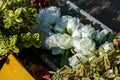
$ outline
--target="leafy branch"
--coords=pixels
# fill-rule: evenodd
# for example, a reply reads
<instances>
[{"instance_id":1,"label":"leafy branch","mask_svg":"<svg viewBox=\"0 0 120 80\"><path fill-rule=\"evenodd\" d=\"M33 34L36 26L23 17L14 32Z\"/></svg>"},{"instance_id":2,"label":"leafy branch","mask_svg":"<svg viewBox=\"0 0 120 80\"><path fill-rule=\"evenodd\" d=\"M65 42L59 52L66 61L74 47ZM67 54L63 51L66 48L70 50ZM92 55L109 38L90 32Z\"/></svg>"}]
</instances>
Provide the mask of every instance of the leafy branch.
<instances>
[{"instance_id":1,"label":"leafy branch","mask_svg":"<svg viewBox=\"0 0 120 80\"><path fill-rule=\"evenodd\" d=\"M32 27L36 24L36 18L34 16L37 12L37 10L33 7L32 3L31 5L26 5L23 0L0 0L0 56L5 56L10 53L19 53L21 49L25 47L25 48L29 48L29 47L33 46L37 48L39 48L41 44L40 37L41 36L37 33L32 34L31 31L30 33Z\"/></svg>"}]
</instances>

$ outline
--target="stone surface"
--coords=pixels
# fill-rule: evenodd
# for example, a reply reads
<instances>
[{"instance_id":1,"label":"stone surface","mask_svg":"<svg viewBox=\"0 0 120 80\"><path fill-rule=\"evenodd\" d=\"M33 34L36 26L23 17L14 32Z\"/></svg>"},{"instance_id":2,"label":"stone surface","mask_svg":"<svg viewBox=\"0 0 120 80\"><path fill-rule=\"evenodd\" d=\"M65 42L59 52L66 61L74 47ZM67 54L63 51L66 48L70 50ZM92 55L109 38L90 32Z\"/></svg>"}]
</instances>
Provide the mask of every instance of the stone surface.
<instances>
[{"instance_id":1,"label":"stone surface","mask_svg":"<svg viewBox=\"0 0 120 80\"><path fill-rule=\"evenodd\" d=\"M69 0L71 1L78 6L90 14L97 19L103 23L107 26L111 28L113 31L118 31L116 32L120 31L120 0Z\"/></svg>"}]
</instances>

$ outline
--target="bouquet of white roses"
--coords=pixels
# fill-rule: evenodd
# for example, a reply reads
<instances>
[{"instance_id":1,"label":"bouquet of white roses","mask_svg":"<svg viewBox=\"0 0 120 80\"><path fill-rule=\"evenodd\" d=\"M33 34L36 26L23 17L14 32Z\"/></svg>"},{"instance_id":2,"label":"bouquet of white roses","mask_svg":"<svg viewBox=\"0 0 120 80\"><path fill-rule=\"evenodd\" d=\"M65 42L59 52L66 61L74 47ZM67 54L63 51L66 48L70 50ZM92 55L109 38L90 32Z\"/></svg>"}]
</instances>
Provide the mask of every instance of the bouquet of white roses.
<instances>
[{"instance_id":1,"label":"bouquet of white roses","mask_svg":"<svg viewBox=\"0 0 120 80\"><path fill-rule=\"evenodd\" d=\"M53 80L63 80L72 80L70 79L79 80L83 79L92 80L90 79L99 80L113 79L115 80L120 79L118 75L119 75L119 62L120 58L119 56L120 50L119 43L120 35L118 35L114 34L111 30L105 29L97 29L91 24L86 24L82 23L82 21L79 17L66 14L61 13L61 9L54 6L51 6L51 7L43 9L42 8L36 16L38 24L38 25L35 26L32 31L35 32L39 32L41 35L42 43L43 43L41 48L51 50L51 55L61 55L61 62L60 62L62 69L56 71L52 77ZM64 66L66 65L70 67L68 67Z\"/></svg>"}]
</instances>

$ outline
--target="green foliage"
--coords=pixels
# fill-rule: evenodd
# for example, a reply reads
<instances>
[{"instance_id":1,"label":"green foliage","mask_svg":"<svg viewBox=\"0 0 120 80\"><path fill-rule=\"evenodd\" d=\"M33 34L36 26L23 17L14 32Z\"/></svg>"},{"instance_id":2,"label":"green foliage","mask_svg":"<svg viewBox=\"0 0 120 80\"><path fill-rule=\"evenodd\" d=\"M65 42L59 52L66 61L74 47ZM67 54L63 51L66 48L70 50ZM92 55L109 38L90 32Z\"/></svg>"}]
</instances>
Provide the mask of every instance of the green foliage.
<instances>
[{"instance_id":1,"label":"green foliage","mask_svg":"<svg viewBox=\"0 0 120 80\"><path fill-rule=\"evenodd\" d=\"M66 50L62 49L61 49L59 53L62 55L65 55L66 54Z\"/></svg>"},{"instance_id":2,"label":"green foliage","mask_svg":"<svg viewBox=\"0 0 120 80\"><path fill-rule=\"evenodd\" d=\"M17 43L17 38L18 36L17 35L9 36L8 38L2 35L0 31L0 54L1 56L5 55L6 57L6 54L11 53L19 53L19 49L18 48L15 44Z\"/></svg>"},{"instance_id":3,"label":"green foliage","mask_svg":"<svg viewBox=\"0 0 120 80\"><path fill-rule=\"evenodd\" d=\"M99 57L96 53L96 57L92 58L92 60L87 62L88 63L83 63L85 64L81 63L77 64L74 68L70 68L69 66L65 66L60 69L59 69L55 72L53 72L52 80L85 80L83 79L88 80L118 80L120 79L119 75L120 71L119 72L120 66L119 68L120 64L119 62L120 58L119 56L120 56L119 52L120 54L120 48L118 52L118 50L111 51L110 53L106 53L102 55L99 55Z\"/></svg>"},{"instance_id":4,"label":"green foliage","mask_svg":"<svg viewBox=\"0 0 120 80\"><path fill-rule=\"evenodd\" d=\"M61 57L61 61L60 64L62 68L64 65L68 65L69 61L68 60L68 55L65 55Z\"/></svg>"},{"instance_id":5,"label":"green foliage","mask_svg":"<svg viewBox=\"0 0 120 80\"><path fill-rule=\"evenodd\" d=\"M33 6L34 5L26 5L24 2L24 0L0 0L0 56L4 56L8 54L9 53L19 53L21 49L25 47L25 48L29 48L29 47L33 46L37 48L39 48L41 44L40 37L41 36L37 33L33 33L35 34L30 33L30 31L32 28L36 23L36 18L33 16L35 15L37 11Z\"/></svg>"},{"instance_id":6,"label":"green foliage","mask_svg":"<svg viewBox=\"0 0 120 80\"><path fill-rule=\"evenodd\" d=\"M109 42L113 41L114 38L114 34L111 32L110 32L106 34L103 32L99 32L98 30L94 32L91 36L91 37L97 44L98 45L99 45L105 42L105 41L109 41Z\"/></svg>"},{"instance_id":7,"label":"green foliage","mask_svg":"<svg viewBox=\"0 0 120 80\"><path fill-rule=\"evenodd\" d=\"M63 49L60 51L61 57L62 55L60 63L61 67L65 66L63 65L68 65L69 61L68 62L69 54L69 50L63 50Z\"/></svg>"},{"instance_id":8,"label":"green foliage","mask_svg":"<svg viewBox=\"0 0 120 80\"><path fill-rule=\"evenodd\" d=\"M36 13L36 9L31 6L28 6L24 4L22 0L6 0L5 2L5 0L1 2L3 3L2 6L6 6L4 8L2 7L0 12L1 12L0 18L3 20L0 24L1 26L0 28L7 30L7 34L9 35L13 34L11 35L16 34L20 34L22 32L28 32L31 28L33 26L36 24L36 20L34 16Z\"/></svg>"},{"instance_id":9,"label":"green foliage","mask_svg":"<svg viewBox=\"0 0 120 80\"><path fill-rule=\"evenodd\" d=\"M40 37L38 33L32 34L29 32L28 33L24 34L26 33L22 33L20 36L20 41L21 43L18 45L22 47L28 48L32 46L39 48L41 43L40 38L38 37Z\"/></svg>"}]
</instances>

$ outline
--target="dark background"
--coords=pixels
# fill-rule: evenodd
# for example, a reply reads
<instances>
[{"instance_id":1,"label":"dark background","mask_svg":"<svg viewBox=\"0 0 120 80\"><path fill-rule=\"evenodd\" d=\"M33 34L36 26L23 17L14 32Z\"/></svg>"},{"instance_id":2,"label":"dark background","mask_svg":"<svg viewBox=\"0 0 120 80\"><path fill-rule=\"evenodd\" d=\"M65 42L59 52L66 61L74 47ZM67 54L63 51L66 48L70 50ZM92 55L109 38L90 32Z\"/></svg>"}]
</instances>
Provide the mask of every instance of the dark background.
<instances>
[{"instance_id":1,"label":"dark background","mask_svg":"<svg viewBox=\"0 0 120 80\"><path fill-rule=\"evenodd\" d=\"M118 32L120 31L120 0L69 0L84 10L97 19L107 26L111 28L113 31Z\"/></svg>"}]
</instances>

